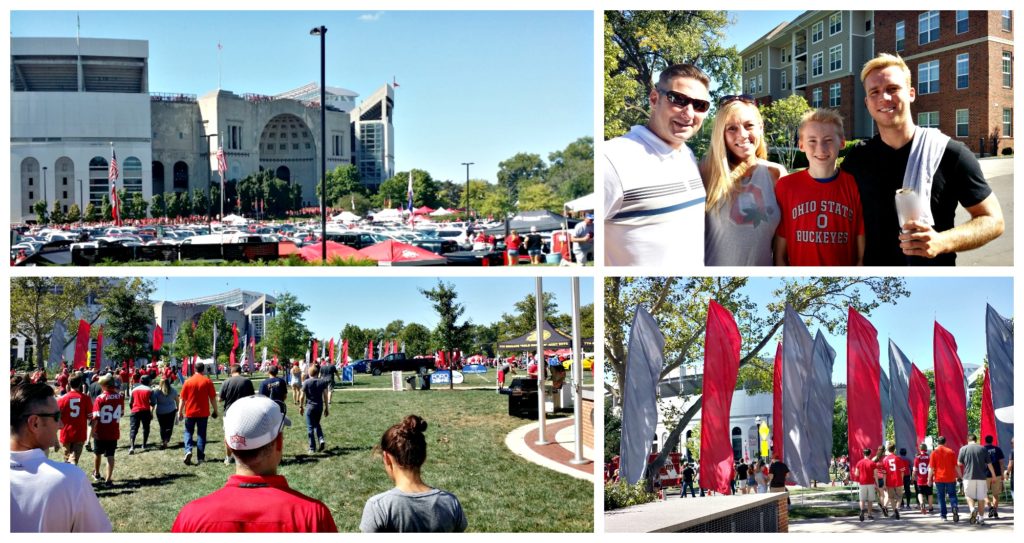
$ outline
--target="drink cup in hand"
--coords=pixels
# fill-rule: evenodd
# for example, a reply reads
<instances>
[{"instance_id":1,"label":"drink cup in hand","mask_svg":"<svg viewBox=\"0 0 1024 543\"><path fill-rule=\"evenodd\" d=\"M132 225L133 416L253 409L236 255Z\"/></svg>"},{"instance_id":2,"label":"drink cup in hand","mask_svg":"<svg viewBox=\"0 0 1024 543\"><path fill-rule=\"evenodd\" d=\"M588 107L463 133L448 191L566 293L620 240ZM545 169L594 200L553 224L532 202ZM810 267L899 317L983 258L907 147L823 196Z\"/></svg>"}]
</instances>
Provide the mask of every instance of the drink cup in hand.
<instances>
[{"instance_id":1,"label":"drink cup in hand","mask_svg":"<svg viewBox=\"0 0 1024 543\"><path fill-rule=\"evenodd\" d=\"M918 219L920 216L918 196L914 190L902 188L896 191L895 198L895 202L900 229L903 233L903 226L909 221Z\"/></svg>"}]
</instances>

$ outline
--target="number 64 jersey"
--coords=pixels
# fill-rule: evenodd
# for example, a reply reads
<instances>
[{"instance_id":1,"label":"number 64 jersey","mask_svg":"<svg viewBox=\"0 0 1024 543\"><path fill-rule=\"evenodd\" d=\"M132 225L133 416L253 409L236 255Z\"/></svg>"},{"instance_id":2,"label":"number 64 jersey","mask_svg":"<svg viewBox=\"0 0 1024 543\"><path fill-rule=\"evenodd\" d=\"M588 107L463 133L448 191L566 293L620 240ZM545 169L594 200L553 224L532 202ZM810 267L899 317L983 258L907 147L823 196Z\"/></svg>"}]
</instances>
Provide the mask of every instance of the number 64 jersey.
<instances>
[{"instance_id":1,"label":"number 64 jersey","mask_svg":"<svg viewBox=\"0 0 1024 543\"><path fill-rule=\"evenodd\" d=\"M117 392L104 392L94 400L93 406L92 417L96 424L93 435L94 439L102 441L117 441L120 436L120 421L124 408L124 396Z\"/></svg>"},{"instance_id":2,"label":"number 64 jersey","mask_svg":"<svg viewBox=\"0 0 1024 543\"><path fill-rule=\"evenodd\" d=\"M60 431L59 439L62 444L77 443L85 442L87 438L88 419L91 415L93 407L91 398L74 389L57 399L63 425Z\"/></svg>"}]
</instances>

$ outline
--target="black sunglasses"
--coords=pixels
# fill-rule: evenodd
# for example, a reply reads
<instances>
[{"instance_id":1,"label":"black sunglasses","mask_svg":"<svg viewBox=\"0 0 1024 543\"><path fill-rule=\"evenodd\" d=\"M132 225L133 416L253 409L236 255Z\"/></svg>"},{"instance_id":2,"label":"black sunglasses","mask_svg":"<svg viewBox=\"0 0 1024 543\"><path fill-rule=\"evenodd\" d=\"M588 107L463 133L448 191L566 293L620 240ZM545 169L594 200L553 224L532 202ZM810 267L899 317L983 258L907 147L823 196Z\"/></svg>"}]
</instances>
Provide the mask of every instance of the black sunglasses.
<instances>
[{"instance_id":1,"label":"black sunglasses","mask_svg":"<svg viewBox=\"0 0 1024 543\"><path fill-rule=\"evenodd\" d=\"M679 108L683 108L692 104L694 111L702 113L706 112L710 109L711 103L706 100L691 98L685 94L674 91L657 88L657 92L665 96L670 103Z\"/></svg>"},{"instance_id":2,"label":"black sunglasses","mask_svg":"<svg viewBox=\"0 0 1024 543\"><path fill-rule=\"evenodd\" d=\"M719 101L718 106L721 107L731 102L736 101L740 101L749 104L755 104L756 102L753 96L748 94L741 94L737 95L727 95L722 97Z\"/></svg>"},{"instance_id":3,"label":"black sunglasses","mask_svg":"<svg viewBox=\"0 0 1024 543\"><path fill-rule=\"evenodd\" d=\"M52 418L56 422L60 422L61 418L61 413L58 409L58 411L51 413L31 413L23 414L22 417L27 419L29 417L33 416L37 416L47 418Z\"/></svg>"}]
</instances>

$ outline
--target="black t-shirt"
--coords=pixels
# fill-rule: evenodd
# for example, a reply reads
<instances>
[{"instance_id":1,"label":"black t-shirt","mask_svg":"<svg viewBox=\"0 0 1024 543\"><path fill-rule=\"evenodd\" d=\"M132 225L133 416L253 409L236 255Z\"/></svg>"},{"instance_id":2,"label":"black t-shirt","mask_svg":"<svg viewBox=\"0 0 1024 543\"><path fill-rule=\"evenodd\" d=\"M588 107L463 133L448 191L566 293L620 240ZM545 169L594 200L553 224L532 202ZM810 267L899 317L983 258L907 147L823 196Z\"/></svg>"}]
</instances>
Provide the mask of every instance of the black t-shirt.
<instances>
[{"instance_id":1,"label":"black t-shirt","mask_svg":"<svg viewBox=\"0 0 1024 543\"><path fill-rule=\"evenodd\" d=\"M232 403L241 398L255 394L253 383L247 378L239 375L228 378L221 386L220 393L220 398L224 403L224 408L225 414L230 407Z\"/></svg>"},{"instance_id":2,"label":"black t-shirt","mask_svg":"<svg viewBox=\"0 0 1024 543\"><path fill-rule=\"evenodd\" d=\"M682 473L684 482L688 483L692 483L695 472L691 467L686 467Z\"/></svg>"},{"instance_id":3,"label":"black t-shirt","mask_svg":"<svg viewBox=\"0 0 1024 543\"><path fill-rule=\"evenodd\" d=\"M310 378L303 382L302 386L302 390L305 396L305 405L307 409L319 406L322 407L324 403L323 394L330 384L328 380L317 378Z\"/></svg>"},{"instance_id":4,"label":"black t-shirt","mask_svg":"<svg viewBox=\"0 0 1024 543\"><path fill-rule=\"evenodd\" d=\"M277 401L286 402L287 398L288 388L287 384L284 379L277 377L270 377L262 382L260 388L260 394L261 394Z\"/></svg>"},{"instance_id":5,"label":"black t-shirt","mask_svg":"<svg viewBox=\"0 0 1024 543\"><path fill-rule=\"evenodd\" d=\"M786 476L790 471L786 465L783 462L779 461L778 462L772 463L769 468L769 474L771 477L770 487L784 487Z\"/></svg>"},{"instance_id":6,"label":"black t-shirt","mask_svg":"<svg viewBox=\"0 0 1024 543\"><path fill-rule=\"evenodd\" d=\"M932 259L905 256L899 246L899 222L895 204L895 192L902 187L912 142L899 149L893 149L883 142L878 134L869 140L861 142L850 150L842 165L842 169L854 175L861 197L866 242L864 260L865 265L921 266L926 265L955 265L956 253L944 254ZM968 148L956 140L950 139L933 179L931 202L931 209L935 223L934 228L938 233L954 227L954 217L958 202L965 207L977 205L992 193L981 170L979 162Z\"/></svg>"},{"instance_id":7,"label":"black t-shirt","mask_svg":"<svg viewBox=\"0 0 1024 543\"><path fill-rule=\"evenodd\" d=\"M319 372L319 377L324 379L328 379L332 382L334 382L338 372L336 366L333 364L326 364L321 366Z\"/></svg>"},{"instance_id":8,"label":"black t-shirt","mask_svg":"<svg viewBox=\"0 0 1024 543\"><path fill-rule=\"evenodd\" d=\"M540 235L535 233L531 233L526 236L526 246L527 250L536 250L538 251L542 249L542 239Z\"/></svg>"},{"instance_id":9,"label":"black t-shirt","mask_svg":"<svg viewBox=\"0 0 1024 543\"><path fill-rule=\"evenodd\" d=\"M748 477L748 466L745 464L739 464L736 469L738 480L746 480Z\"/></svg>"},{"instance_id":10,"label":"black t-shirt","mask_svg":"<svg viewBox=\"0 0 1024 543\"><path fill-rule=\"evenodd\" d=\"M1003 471L1003 461L1005 458L1004 454L1001 448L995 445L987 444L984 447L989 454L990 461L996 476L1001 478Z\"/></svg>"}]
</instances>

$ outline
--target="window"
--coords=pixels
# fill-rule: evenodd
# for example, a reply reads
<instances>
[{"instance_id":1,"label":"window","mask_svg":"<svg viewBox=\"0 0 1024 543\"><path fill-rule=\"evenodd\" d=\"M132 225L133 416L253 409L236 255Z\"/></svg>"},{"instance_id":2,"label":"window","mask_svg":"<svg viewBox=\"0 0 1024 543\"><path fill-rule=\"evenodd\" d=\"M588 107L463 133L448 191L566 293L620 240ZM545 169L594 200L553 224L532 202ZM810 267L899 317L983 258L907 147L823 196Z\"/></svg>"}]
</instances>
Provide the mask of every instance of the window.
<instances>
[{"instance_id":1,"label":"window","mask_svg":"<svg viewBox=\"0 0 1024 543\"><path fill-rule=\"evenodd\" d=\"M228 125L227 143L226 147L231 150L238 150L242 149L242 134L240 125Z\"/></svg>"},{"instance_id":2,"label":"window","mask_svg":"<svg viewBox=\"0 0 1024 543\"><path fill-rule=\"evenodd\" d=\"M963 53L956 56L956 89L964 89L968 88L969 82L969 54Z\"/></svg>"},{"instance_id":3,"label":"window","mask_svg":"<svg viewBox=\"0 0 1024 543\"><path fill-rule=\"evenodd\" d=\"M917 93L922 94L939 93L939 60L932 60L934 61L925 62L918 65L918 86Z\"/></svg>"},{"instance_id":4,"label":"window","mask_svg":"<svg viewBox=\"0 0 1024 543\"><path fill-rule=\"evenodd\" d=\"M332 135L332 156L342 156L342 135Z\"/></svg>"},{"instance_id":5,"label":"window","mask_svg":"<svg viewBox=\"0 0 1024 543\"><path fill-rule=\"evenodd\" d=\"M1001 15L1002 25L1002 30L1008 32L1012 31L1012 12L1009 10L1004 10Z\"/></svg>"},{"instance_id":6,"label":"window","mask_svg":"<svg viewBox=\"0 0 1024 543\"><path fill-rule=\"evenodd\" d=\"M829 50L830 68L830 72L834 72L842 69L842 44L831 47Z\"/></svg>"},{"instance_id":7,"label":"window","mask_svg":"<svg viewBox=\"0 0 1024 543\"><path fill-rule=\"evenodd\" d=\"M964 10L956 10L956 34L962 34L968 32L968 11Z\"/></svg>"},{"instance_id":8,"label":"window","mask_svg":"<svg viewBox=\"0 0 1024 543\"><path fill-rule=\"evenodd\" d=\"M822 106L822 89L819 87L813 89L812 94L811 107L818 108Z\"/></svg>"},{"instance_id":9,"label":"window","mask_svg":"<svg viewBox=\"0 0 1024 543\"><path fill-rule=\"evenodd\" d=\"M955 114L956 122L956 137L963 138L968 137L969 109L957 109Z\"/></svg>"},{"instance_id":10,"label":"window","mask_svg":"<svg viewBox=\"0 0 1024 543\"><path fill-rule=\"evenodd\" d=\"M922 112L918 114L918 126L926 128L939 128L939 115L937 111L932 112Z\"/></svg>"},{"instance_id":11,"label":"window","mask_svg":"<svg viewBox=\"0 0 1024 543\"><path fill-rule=\"evenodd\" d=\"M142 194L142 162L136 157L130 156L125 159L123 166L123 187L127 194L138 193Z\"/></svg>"},{"instance_id":12,"label":"window","mask_svg":"<svg viewBox=\"0 0 1024 543\"><path fill-rule=\"evenodd\" d=\"M820 77L823 73L823 52L816 52L812 57L812 77Z\"/></svg>"},{"instance_id":13,"label":"window","mask_svg":"<svg viewBox=\"0 0 1024 543\"><path fill-rule=\"evenodd\" d=\"M1002 137L1013 137L1013 108L1003 108L1002 131Z\"/></svg>"},{"instance_id":14,"label":"window","mask_svg":"<svg viewBox=\"0 0 1024 543\"><path fill-rule=\"evenodd\" d=\"M919 41L919 45L923 45L939 40L939 11L929 11L919 15Z\"/></svg>"},{"instance_id":15,"label":"window","mask_svg":"<svg viewBox=\"0 0 1024 543\"><path fill-rule=\"evenodd\" d=\"M287 144L281 143L283 144L279 144L279 150L287 150Z\"/></svg>"},{"instance_id":16,"label":"window","mask_svg":"<svg viewBox=\"0 0 1024 543\"><path fill-rule=\"evenodd\" d=\"M66 191L62 191L62 197L63 199L67 199L68 197L68 192Z\"/></svg>"},{"instance_id":17,"label":"window","mask_svg":"<svg viewBox=\"0 0 1024 543\"><path fill-rule=\"evenodd\" d=\"M873 20L872 18L869 18L865 19L865 32L871 32L872 30L873 24Z\"/></svg>"},{"instance_id":18,"label":"window","mask_svg":"<svg viewBox=\"0 0 1024 543\"><path fill-rule=\"evenodd\" d=\"M293 143L292 145L292 149L294 150L298 150L299 148L299 144L297 143Z\"/></svg>"},{"instance_id":19,"label":"window","mask_svg":"<svg viewBox=\"0 0 1024 543\"><path fill-rule=\"evenodd\" d=\"M68 177L63 177L62 179L62 183L65 187L66 186L68 185Z\"/></svg>"},{"instance_id":20,"label":"window","mask_svg":"<svg viewBox=\"0 0 1024 543\"><path fill-rule=\"evenodd\" d=\"M842 14L837 12L829 17L829 35L832 36L842 31Z\"/></svg>"},{"instance_id":21,"label":"window","mask_svg":"<svg viewBox=\"0 0 1024 543\"><path fill-rule=\"evenodd\" d=\"M905 25L904 21L897 21L895 28L895 50L899 52L903 51L905 46Z\"/></svg>"},{"instance_id":22,"label":"window","mask_svg":"<svg viewBox=\"0 0 1024 543\"><path fill-rule=\"evenodd\" d=\"M31 190L30 192L29 190L28 197L29 200L33 200L34 198L34 194Z\"/></svg>"},{"instance_id":23,"label":"window","mask_svg":"<svg viewBox=\"0 0 1024 543\"><path fill-rule=\"evenodd\" d=\"M812 43L817 43L823 39L823 31L824 25L823 21L819 21L812 26Z\"/></svg>"},{"instance_id":24,"label":"window","mask_svg":"<svg viewBox=\"0 0 1024 543\"><path fill-rule=\"evenodd\" d=\"M788 89L788 80L787 73L785 70L781 72L781 88L784 90Z\"/></svg>"},{"instance_id":25,"label":"window","mask_svg":"<svg viewBox=\"0 0 1024 543\"><path fill-rule=\"evenodd\" d=\"M763 82L762 75L759 74L757 77L757 92L760 92L759 93L763 91Z\"/></svg>"},{"instance_id":26,"label":"window","mask_svg":"<svg viewBox=\"0 0 1024 543\"><path fill-rule=\"evenodd\" d=\"M1002 51L1002 86L1005 88L1012 88L1012 53L1009 51Z\"/></svg>"},{"instance_id":27,"label":"window","mask_svg":"<svg viewBox=\"0 0 1024 543\"><path fill-rule=\"evenodd\" d=\"M841 102L841 83L831 83L829 89L829 107L835 108L840 106Z\"/></svg>"},{"instance_id":28,"label":"window","mask_svg":"<svg viewBox=\"0 0 1024 543\"><path fill-rule=\"evenodd\" d=\"M760 67L763 65L763 52L758 51L757 56L757 66Z\"/></svg>"},{"instance_id":29,"label":"window","mask_svg":"<svg viewBox=\"0 0 1024 543\"><path fill-rule=\"evenodd\" d=\"M28 179L28 186L33 186L34 184L34 178L30 177Z\"/></svg>"}]
</instances>

